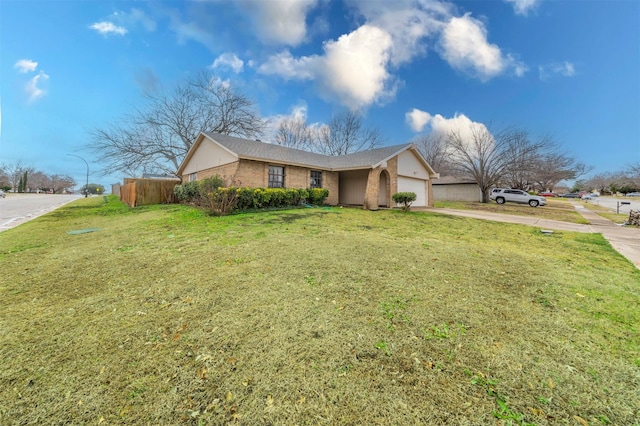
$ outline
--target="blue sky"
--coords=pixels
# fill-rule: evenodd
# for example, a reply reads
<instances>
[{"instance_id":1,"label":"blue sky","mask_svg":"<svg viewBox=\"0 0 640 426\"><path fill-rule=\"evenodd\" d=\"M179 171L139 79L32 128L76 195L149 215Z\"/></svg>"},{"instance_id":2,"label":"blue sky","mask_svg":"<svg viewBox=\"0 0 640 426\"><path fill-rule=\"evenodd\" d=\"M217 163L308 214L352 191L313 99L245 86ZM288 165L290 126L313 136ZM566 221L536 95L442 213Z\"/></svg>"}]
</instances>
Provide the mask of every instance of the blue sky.
<instances>
[{"instance_id":1,"label":"blue sky","mask_svg":"<svg viewBox=\"0 0 640 426\"><path fill-rule=\"evenodd\" d=\"M481 0L469 1L385 0L214 0L204 1L0 0L0 84L1 106L0 163L22 162L48 173L70 174L82 185L86 170L83 161L66 154L80 155L89 161L92 182L108 185L122 179L118 174L99 176L100 161L86 150L89 130L115 121L141 104L141 91L163 86L169 89L187 76L208 70L254 100L262 117L272 123L290 114L304 115L309 123L327 123L332 113L349 108L364 111L366 123L380 128L388 145L404 143L421 133L464 126L472 122L522 127L534 134L552 135L567 153L594 167L594 173L621 170L628 164L640 162L640 3L636 0L599 1Z\"/></svg>"}]
</instances>

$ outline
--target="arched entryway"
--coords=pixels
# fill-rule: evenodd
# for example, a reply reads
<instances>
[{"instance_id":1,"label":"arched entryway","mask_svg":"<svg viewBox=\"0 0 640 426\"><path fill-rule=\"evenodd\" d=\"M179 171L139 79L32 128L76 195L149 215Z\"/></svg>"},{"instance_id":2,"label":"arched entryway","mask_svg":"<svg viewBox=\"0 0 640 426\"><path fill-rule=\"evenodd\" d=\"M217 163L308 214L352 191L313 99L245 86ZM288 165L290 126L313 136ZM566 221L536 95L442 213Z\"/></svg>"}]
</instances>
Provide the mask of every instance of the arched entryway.
<instances>
[{"instance_id":1,"label":"arched entryway","mask_svg":"<svg viewBox=\"0 0 640 426\"><path fill-rule=\"evenodd\" d=\"M382 170L379 177L378 194L378 207L390 207L390 181L388 172L386 170Z\"/></svg>"}]
</instances>

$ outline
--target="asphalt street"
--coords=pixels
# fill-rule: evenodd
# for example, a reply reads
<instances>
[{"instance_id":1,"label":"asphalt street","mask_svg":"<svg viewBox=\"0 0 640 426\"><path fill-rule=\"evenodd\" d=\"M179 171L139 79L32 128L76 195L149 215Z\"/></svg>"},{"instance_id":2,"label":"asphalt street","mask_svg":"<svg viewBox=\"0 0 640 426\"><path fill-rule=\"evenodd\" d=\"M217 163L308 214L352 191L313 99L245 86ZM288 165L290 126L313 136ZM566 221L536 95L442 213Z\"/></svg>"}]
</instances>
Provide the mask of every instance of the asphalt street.
<instances>
[{"instance_id":1,"label":"asphalt street","mask_svg":"<svg viewBox=\"0 0 640 426\"><path fill-rule=\"evenodd\" d=\"M614 212L618 211L619 208L619 213L629 214L630 210L640 210L640 197L620 197L616 198L610 197L597 197L590 200L582 201L585 203L597 205L607 208ZM622 204L624 203L630 203L628 204Z\"/></svg>"},{"instance_id":2,"label":"asphalt street","mask_svg":"<svg viewBox=\"0 0 640 426\"><path fill-rule=\"evenodd\" d=\"M58 208L63 205L82 197L80 195L72 194L16 194L8 193L5 198L0 198L0 232L7 230Z\"/></svg>"}]
</instances>

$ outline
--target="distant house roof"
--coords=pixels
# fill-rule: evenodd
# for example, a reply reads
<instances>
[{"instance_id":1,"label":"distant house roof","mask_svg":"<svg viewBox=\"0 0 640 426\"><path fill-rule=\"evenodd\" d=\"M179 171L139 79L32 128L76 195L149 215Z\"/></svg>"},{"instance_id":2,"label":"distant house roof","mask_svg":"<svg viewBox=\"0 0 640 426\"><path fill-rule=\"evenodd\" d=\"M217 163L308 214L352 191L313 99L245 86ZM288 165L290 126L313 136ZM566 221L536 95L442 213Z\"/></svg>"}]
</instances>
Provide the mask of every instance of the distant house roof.
<instances>
[{"instance_id":1,"label":"distant house roof","mask_svg":"<svg viewBox=\"0 0 640 426\"><path fill-rule=\"evenodd\" d=\"M442 176L436 181L438 182L434 181L434 184L442 185L465 184L474 184L478 185L476 181L470 178L453 176Z\"/></svg>"},{"instance_id":2,"label":"distant house roof","mask_svg":"<svg viewBox=\"0 0 640 426\"><path fill-rule=\"evenodd\" d=\"M430 174L437 175L419 152L414 144L409 143L391 146L338 156L330 156L281 146L217 133L201 133L187 154L177 173L180 174L201 143L206 138L222 147L238 158L260 161L265 161L335 171L369 168L374 168L397 155L407 150L413 150Z\"/></svg>"}]
</instances>

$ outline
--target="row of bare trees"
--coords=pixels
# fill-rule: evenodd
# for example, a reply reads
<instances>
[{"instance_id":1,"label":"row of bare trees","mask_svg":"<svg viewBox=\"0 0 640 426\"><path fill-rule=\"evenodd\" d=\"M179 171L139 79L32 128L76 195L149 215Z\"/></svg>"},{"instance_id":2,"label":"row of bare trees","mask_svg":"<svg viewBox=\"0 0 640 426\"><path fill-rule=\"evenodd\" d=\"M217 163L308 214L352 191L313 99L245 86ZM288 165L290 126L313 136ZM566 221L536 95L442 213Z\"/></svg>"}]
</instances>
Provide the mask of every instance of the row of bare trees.
<instances>
[{"instance_id":1,"label":"row of bare trees","mask_svg":"<svg viewBox=\"0 0 640 426\"><path fill-rule=\"evenodd\" d=\"M213 132L253 139L264 136L268 131L268 123L260 117L253 101L233 88L228 82L219 80L209 73L201 73L182 82L169 92L165 90L143 94L143 105L118 121L91 130L91 143L89 147L101 161L104 173L120 172L132 176L148 173L175 173L186 154L201 132ZM284 146L332 155L340 155L375 147L383 141L379 130L364 126L361 114L348 111L334 116L327 125L310 125L302 118L286 118L280 121L273 135L273 142Z\"/></svg>"},{"instance_id":2,"label":"row of bare trees","mask_svg":"<svg viewBox=\"0 0 640 426\"><path fill-rule=\"evenodd\" d=\"M309 125L303 117L287 117L279 123L274 136L274 143L284 146L333 156L343 155L375 148L383 143L384 137L378 128L365 125L361 114L353 111L346 111L334 114L327 125Z\"/></svg>"},{"instance_id":3,"label":"row of bare trees","mask_svg":"<svg viewBox=\"0 0 640 426\"><path fill-rule=\"evenodd\" d=\"M489 191L492 187L507 187L525 190L550 191L561 181L579 178L590 171L589 167L560 151L560 147L553 138L548 136L536 137L525 130L509 127L492 129L482 124L474 123L467 129L454 130L446 133L434 132L420 136L414 140L430 165L442 175L469 178L478 183L483 195L483 202L487 202Z\"/></svg>"},{"instance_id":4,"label":"row of bare trees","mask_svg":"<svg viewBox=\"0 0 640 426\"><path fill-rule=\"evenodd\" d=\"M619 192L625 194L631 192L640 192L640 162L628 165L625 169L617 171L597 174L587 179L577 180L574 186L576 190L596 190L601 193L610 193L615 194Z\"/></svg>"},{"instance_id":5,"label":"row of bare trees","mask_svg":"<svg viewBox=\"0 0 640 426\"><path fill-rule=\"evenodd\" d=\"M4 163L0 165L0 188L17 192L37 192L41 191L46 192L60 193L73 188L76 184L75 180L71 177L67 175L53 174L48 174L31 166L24 165L21 160L11 164Z\"/></svg>"}]
</instances>

